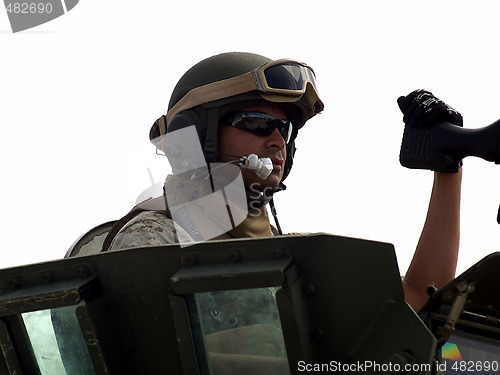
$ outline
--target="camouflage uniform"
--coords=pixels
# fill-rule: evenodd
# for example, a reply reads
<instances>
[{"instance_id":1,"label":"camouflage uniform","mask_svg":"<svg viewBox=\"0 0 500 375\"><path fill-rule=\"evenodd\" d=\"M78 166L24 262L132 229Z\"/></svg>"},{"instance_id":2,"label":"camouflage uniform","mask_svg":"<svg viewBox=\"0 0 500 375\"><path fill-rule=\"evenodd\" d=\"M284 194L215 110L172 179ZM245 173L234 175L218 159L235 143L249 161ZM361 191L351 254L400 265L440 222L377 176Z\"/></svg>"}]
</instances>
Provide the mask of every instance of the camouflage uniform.
<instances>
[{"instance_id":1,"label":"camouflage uniform","mask_svg":"<svg viewBox=\"0 0 500 375\"><path fill-rule=\"evenodd\" d=\"M169 244L194 242L193 238L178 225L174 225L172 218L166 207L166 199L156 198L159 202L157 210L148 210L140 211L126 222L121 224L118 233L111 233L112 241L104 250L118 250L128 248L151 246L159 246ZM277 234L277 230L271 225L266 207L248 208L248 215L244 221L231 230L211 239L223 239L269 237ZM180 180L177 176L169 175L166 180L165 185L172 188L165 190L174 195L172 201L186 202L189 195L202 196L207 194L205 184L199 182ZM183 188L176 189L177 185Z\"/></svg>"}]
</instances>

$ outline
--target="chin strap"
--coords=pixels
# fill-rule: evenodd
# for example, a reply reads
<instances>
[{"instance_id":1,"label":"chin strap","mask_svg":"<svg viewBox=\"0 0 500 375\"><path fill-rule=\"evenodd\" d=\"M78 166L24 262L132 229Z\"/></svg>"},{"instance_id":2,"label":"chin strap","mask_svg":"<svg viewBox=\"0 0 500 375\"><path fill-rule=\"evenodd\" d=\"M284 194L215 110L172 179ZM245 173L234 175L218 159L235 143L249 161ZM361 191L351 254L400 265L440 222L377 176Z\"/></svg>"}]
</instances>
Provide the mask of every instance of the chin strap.
<instances>
[{"instance_id":1,"label":"chin strap","mask_svg":"<svg viewBox=\"0 0 500 375\"><path fill-rule=\"evenodd\" d=\"M281 229L277 215L277 213L275 209L274 201L271 197L271 199L269 203L271 210L271 212L273 216L279 235L283 235L283 233Z\"/></svg>"}]
</instances>

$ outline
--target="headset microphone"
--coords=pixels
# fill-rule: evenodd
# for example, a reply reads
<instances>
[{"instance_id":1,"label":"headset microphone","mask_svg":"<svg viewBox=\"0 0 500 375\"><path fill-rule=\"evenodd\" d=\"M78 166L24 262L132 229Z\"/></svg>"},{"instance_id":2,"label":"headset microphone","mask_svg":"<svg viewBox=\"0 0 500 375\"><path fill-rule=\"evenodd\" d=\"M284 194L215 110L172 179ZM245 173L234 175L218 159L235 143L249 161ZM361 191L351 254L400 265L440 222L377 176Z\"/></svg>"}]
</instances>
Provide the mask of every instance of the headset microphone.
<instances>
[{"instance_id":1,"label":"headset microphone","mask_svg":"<svg viewBox=\"0 0 500 375\"><path fill-rule=\"evenodd\" d=\"M240 158L239 162L239 166L247 169L254 170L258 177L265 180L271 173L273 169L273 164L270 158L266 157L260 158L255 154L251 154L248 156L244 156Z\"/></svg>"}]
</instances>

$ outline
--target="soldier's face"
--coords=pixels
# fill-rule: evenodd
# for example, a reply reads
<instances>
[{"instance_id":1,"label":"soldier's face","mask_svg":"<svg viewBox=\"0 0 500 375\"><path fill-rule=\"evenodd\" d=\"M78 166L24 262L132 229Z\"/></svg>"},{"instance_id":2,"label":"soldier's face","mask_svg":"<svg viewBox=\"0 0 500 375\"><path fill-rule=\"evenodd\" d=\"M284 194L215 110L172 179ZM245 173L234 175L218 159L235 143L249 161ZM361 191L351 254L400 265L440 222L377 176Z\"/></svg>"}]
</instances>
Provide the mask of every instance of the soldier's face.
<instances>
[{"instance_id":1,"label":"soldier's face","mask_svg":"<svg viewBox=\"0 0 500 375\"><path fill-rule=\"evenodd\" d=\"M284 172L284 166L286 158L286 145L285 141L276 128L270 136L263 136L254 134L249 131L226 125L219 126L219 155L218 162L230 162L235 160L235 157L247 156L251 154L255 154L260 158L267 157L271 159L273 164L273 169L271 174L264 180L257 176L254 170L241 169L246 188L262 191L266 188L274 188L278 186ZM279 104L269 103L263 103L261 104L240 109L240 111L259 112L267 114L276 118L286 120L287 116L285 111Z\"/></svg>"}]
</instances>

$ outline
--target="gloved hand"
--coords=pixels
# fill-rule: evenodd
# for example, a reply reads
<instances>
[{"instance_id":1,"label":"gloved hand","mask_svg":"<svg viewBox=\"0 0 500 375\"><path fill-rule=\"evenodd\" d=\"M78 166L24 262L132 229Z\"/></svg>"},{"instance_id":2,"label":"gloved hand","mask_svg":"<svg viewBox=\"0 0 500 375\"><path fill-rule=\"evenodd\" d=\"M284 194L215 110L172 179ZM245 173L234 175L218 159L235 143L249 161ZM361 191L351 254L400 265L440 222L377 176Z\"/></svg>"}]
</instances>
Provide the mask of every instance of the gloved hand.
<instances>
[{"instance_id":1,"label":"gloved hand","mask_svg":"<svg viewBox=\"0 0 500 375\"><path fill-rule=\"evenodd\" d=\"M399 97L397 101L398 105L404 116L403 120L406 125L413 126L418 126L425 127L440 122L449 122L458 126L463 126L463 119L460 113L433 95L431 92L419 89L414 91L408 95Z\"/></svg>"},{"instance_id":2,"label":"gloved hand","mask_svg":"<svg viewBox=\"0 0 500 375\"><path fill-rule=\"evenodd\" d=\"M404 115L403 120L406 126L404 131L400 154L400 163L407 168L426 169L443 172L457 172L462 160L451 152L454 140L449 135L454 134L453 127L463 127L463 120L462 115L428 91L422 90L416 90L406 96L399 97L397 101L400 109Z\"/></svg>"}]
</instances>

